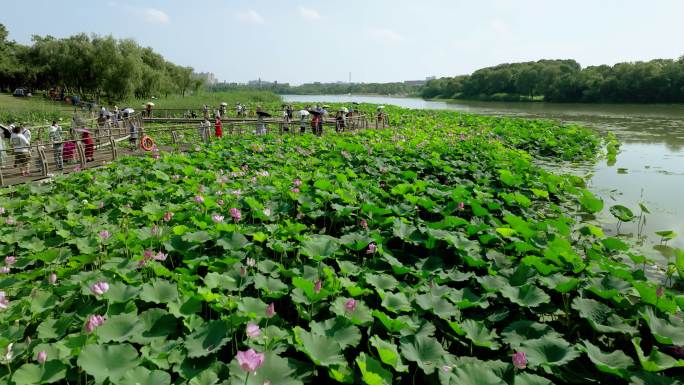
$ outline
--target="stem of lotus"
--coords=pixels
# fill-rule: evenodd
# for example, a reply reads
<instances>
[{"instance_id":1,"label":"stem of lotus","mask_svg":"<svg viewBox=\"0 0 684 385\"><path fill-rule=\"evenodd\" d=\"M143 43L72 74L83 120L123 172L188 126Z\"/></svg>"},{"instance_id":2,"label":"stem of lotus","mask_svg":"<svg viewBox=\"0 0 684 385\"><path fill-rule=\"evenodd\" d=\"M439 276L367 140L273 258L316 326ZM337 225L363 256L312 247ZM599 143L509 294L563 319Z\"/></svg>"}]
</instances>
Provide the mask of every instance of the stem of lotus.
<instances>
[{"instance_id":1,"label":"stem of lotus","mask_svg":"<svg viewBox=\"0 0 684 385\"><path fill-rule=\"evenodd\" d=\"M245 383L245 385L247 385L250 373L251 372L247 372Z\"/></svg>"}]
</instances>

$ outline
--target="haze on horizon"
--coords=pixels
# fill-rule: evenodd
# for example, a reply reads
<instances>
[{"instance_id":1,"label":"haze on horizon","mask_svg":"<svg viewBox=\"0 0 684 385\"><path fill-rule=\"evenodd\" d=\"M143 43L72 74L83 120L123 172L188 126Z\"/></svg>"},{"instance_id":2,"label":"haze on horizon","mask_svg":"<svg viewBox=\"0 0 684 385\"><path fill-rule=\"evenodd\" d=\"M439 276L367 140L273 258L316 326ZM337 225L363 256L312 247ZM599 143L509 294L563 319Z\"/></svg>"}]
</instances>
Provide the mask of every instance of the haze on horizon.
<instances>
[{"instance_id":1,"label":"haze on horizon","mask_svg":"<svg viewBox=\"0 0 684 385\"><path fill-rule=\"evenodd\" d=\"M293 83L347 81L350 71L354 82L384 82L423 79L428 76L451 76L470 73L476 69L501 63L547 59L575 59L583 66L665 58L676 58L684 54L682 45L684 2L677 0L656 0L649 2L626 0L555 2L540 0L488 0L479 2L438 0L407 1L403 0L349 0L345 1L301 0L204 0L189 2L177 0L129 0L91 1L76 0L66 3L47 0L3 1L0 7L0 22L9 29L10 39L29 45L32 35L69 36L80 32L134 39L143 46L149 46L175 63L194 67L197 72L213 72L220 81L241 82L257 79Z\"/></svg>"}]
</instances>

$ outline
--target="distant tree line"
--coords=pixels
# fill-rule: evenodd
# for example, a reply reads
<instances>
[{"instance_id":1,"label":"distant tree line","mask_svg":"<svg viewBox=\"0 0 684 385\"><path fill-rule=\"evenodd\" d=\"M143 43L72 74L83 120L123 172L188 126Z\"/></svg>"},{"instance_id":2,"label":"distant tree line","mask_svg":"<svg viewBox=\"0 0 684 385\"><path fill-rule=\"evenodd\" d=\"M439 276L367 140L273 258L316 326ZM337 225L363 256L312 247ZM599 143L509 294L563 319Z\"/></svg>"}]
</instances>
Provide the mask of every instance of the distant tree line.
<instances>
[{"instance_id":1,"label":"distant tree line","mask_svg":"<svg viewBox=\"0 0 684 385\"><path fill-rule=\"evenodd\" d=\"M356 94L400 95L403 96L419 96L422 85L410 82L378 83L321 83L319 82L293 86L287 83L267 82L259 84L218 83L207 87L211 91L253 90L257 89L270 91L281 95L285 94L306 95Z\"/></svg>"},{"instance_id":2,"label":"distant tree line","mask_svg":"<svg viewBox=\"0 0 684 385\"><path fill-rule=\"evenodd\" d=\"M27 46L7 40L8 33L4 25L0 24L0 90L12 90L18 87L26 87L37 90L46 90L58 88L69 94L87 95L97 100L103 97L112 100L122 100L130 97L145 98L155 95L182 94L200 87L204 82L194 74L191 67L178 66L166 60L150 48L141 47L131 39L118 40L110 36L89 36L84 33L64 38L33 36L31 45Z\"/></svg>"},{"instance_id":3,"label":"distant tree line","mask_svg":"<svg viewBox=\"0 0 684 385\"><path fill-rule=\"evenodd\" d=\"M425 98L439 98L497 100L543 100L553 102L634 102L638 103L675 102L684 102L684 55L677 60L661 59L644 62L620 63L613 66L603 65L583 68L575 60L542 60L534 62L503 64L478 70L470 75L443 78L430 81L421 89L421 95Z\"/></svg>"}]
</instances>

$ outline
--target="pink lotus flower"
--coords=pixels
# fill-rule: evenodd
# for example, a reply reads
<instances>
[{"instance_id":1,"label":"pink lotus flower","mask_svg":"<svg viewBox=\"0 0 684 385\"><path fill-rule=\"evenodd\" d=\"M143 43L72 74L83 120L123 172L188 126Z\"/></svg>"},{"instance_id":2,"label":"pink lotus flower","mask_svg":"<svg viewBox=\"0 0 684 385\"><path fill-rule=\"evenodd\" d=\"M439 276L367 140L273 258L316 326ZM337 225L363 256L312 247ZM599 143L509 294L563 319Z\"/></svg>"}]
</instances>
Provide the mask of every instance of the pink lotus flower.
<instances>
[{"instance_id":1,"label":"pink lotus flower","mask_svg":"<svg viewBox=\"0 0 684 385\"><path fill-rule=\"evenodd\" d=\"M220 198L217 202L217 203L219 206L223 206L224 205L224 201L221 199Z\"/></svg>"},{"instance_id":2,"label":"pink lotus flower","mask_svg":"<svg viewBox=\"0 0 684 385\"><path fill-rule=\"evenodd\" d=\"M0 310L2 310L7 309L9 305L9 301L4 291L0 291Z\"/></svg>"},{"instance_id":3,"label":"pink lotus flower","mask_svg":"<svg viewBox=\"0 0 684 385\"><path fill-rule=\"evenodd\" d=\"M230 214L232 218L233 218L235 222L239 222L241 219L241 213L239 209L233 207L233 208L230 209Z\"/></svg>"},{"instance_id":4,"label":"pink lotus flower","mask_svg":"<svg viewBox=\"0 0 684 385\"><path fill-rule=\"evenodd\" d=\"M16 224L16 222L14 218L12 217L8 217L6 220L6 224L8 225L12 225Z\"/></svg>"},{"instance_id":5,"label":"pink lotus flower","mask_svg":"<svg viewBox=\"0 0 684 385\"><path fill-rule=\"evenodd\" d=\"M357 301L353 299L349 299L345 304L345 310L348 312L352 312L355 310L357 305Z\"/></svg>"},{"instance_id":6,"label":"pink lotus flower","mask_svg":"<svg viewBox=\"0 0 684 385\"><path fill-rule=\"evenodd\" d=\"M522 352L515 352L512 357L512 361L514 366L519 369L525 369L527 364L526 353L521 351Z\"/></svg>"},{"instance_id":7,"label":"pink lotus flower","mask_svg":"<svg viewBox=\"0 0 684 385\"><path fill-rule=\"evenodd\" d=\"M259 172L258 175L262 176L263 177L268 177L270 175L269 172L264 170L264 171Z\"/></svg>"},{"instance_id":8,"label":"pink lotus flower","mask_svg":"<svg viewBox=\"0 0 684 385\"><path fill-rule=\"evenodd\" d=\"M8 266L13 266L16 262L16 257L12 256L9 256L5 257L5 264Z\"/></svg>"},{"instance_id":9,"label":"pink lotus flower","mask_svg":"<svg viewBox=\"0 0 684 385\"><path fill-rule=\"evenodd\" d=\"M99 237L103 240L109 239L111 236L110 232L107 230L101 230L99 233Z\"/></svg>"},{"instance_id":10,"label":"pink lotus flower","mask_svg":"<svg viewBox=\"0 0 684 385\"><path fill-rule=\"evenodd\" d=\"M242 192L242 191L238 189L239 190L233 190L232 193L234 195L237 197L241 196Z\"/></svg>"},{"instance_id":11,"label":"pink lotus flower","mask_svg":"<svg viewBox=\"0 0 684 385\"><path fill-rule=\"evenodd\" d=\"M218 196L222 196L224 194L223 191L219 190L214 193Z\"/></svg>"},{"instance_id":12,"label":"pink lotus flower","mask_svg":"<svg viewBox=\"0 0 684 385\"><path fill-rule=\"evenodd\" d=\"M10 267L6 266L2 266L1 268L0 266L0 274L9 274L10 272Z\"/></svg>"},{"instance_id":13,"label":"pink lotus flower","mask_svg":"<svg viewBox=\"0 0 684 385\"><path fill-rule=\"evenodd\" d=\"M164 261L167 259L168 255L160 251L158 253L154 255L153 259L159 261Z\"/></svg>"},{"instance_id":14,"label":"pink lotus flower","mask_svg":"<svg viewBox=\"0 0 684 385\"><path fill-rule=\"evenodd\" d=\"M172 179L177 180L181 179L180 178L180 175L175 174L175 175L172 176Z\"/></svg>"},{"instance_id":15,"label":"pink lotus flower","mask_svg":"<svg viewBox=\"0 0 684 385\"><path fill-rule=\"evenodd\" d=\"M260 328L257 324L253 323L249 322L251 323L248 323L246 329L246 333L249 338L254 338L259 337L261 333Z\"/></svg>"},{"instance_id":16,"label":"pink lotus flower","mask_svg":"<svg viewBox=\"0 0 684 385\"><path fill-rule=\"evenodd\" d=\"M91 292L97 296L101 296L109 290L109 286L107 282L101 281L94 284L90 287Z\"/></svg>"},{"instance_id":17,"label":"pink lotus flower","mask_svg":"<svg viewBox=\"0 0 684 385\"><path fill-rule=\"evenodd\" d=\"M302 185L302 181L298 178L296 179L294 179L293 184L298 187Z\"/></svg>"},{"instance_id":18,"label":"pink lotus flower","mask_svg":"<svg viewBox=\"0 0 684 385\"><path fill-rule=\"evenodd\" d=\"M57 277L56 273L52 272L49 276L48 281L51 284L55 284L57 281Z\"/></svg>"},{"instance_id":19,"label":"pink lotus flower","mask_svg":"<svg viewBox=\"0 0 684 385\"><path fill-rule=\"evenodd\" d=\"M37 362L41 364L41 365L45 363L47 359L47 353L44 351L40 351L37 355L37 359L36 357Z\"/></svg>"},{"instance_id":20,"label":"pink lotus flower","mask_svg":"<svg viewBox=\"0 0 684 385\"><path fill-rule=\"evenodd\" d=\"M153 250L149 249L146 249L143 254L143 259L151 259L154 255L154 254Z\"/></svg>"},{"instance_id":21,"label":"pink lotus flower","mask_svg":"<svg viewBox=\"0 0 684 385\"><path fill-rule=\"evenodd\" d=\"M314 291L315 293L319 293L321 291L322 287L322 282L321 280L317 280L315 283L314 287Z\"/></svg>"},{"instance_id":22,"label":"pink lotus flower","mask_svg":"<svg viewBox=\"0 0 684 385\"><path fill-rule=\"evenodd\" d=\"M452 369L452 367L447 365L443 365L445 366L442 366L442 371L446 373L450 372Z\"/></svg>"},{"instance_id":23,"label":"pink lotus flower","mask_svg":"<svg viewBox=\"0 0 684 385\"><path fill-rule=\"evenodd\" d=\"M81 171L81 167L80 166L76 166L73 171L75 172L79 172Z\"/></svg>"},{"instance_id":24,"label":"pink lotus flower","mask_svg":"<svg viewBox=\"0 0 684 385\"><path fill-rule=\"evenodd\" d=\"M247 258L246 261L247 266L252 267L254 267L256 264L256 262L254 258Z\"/></svg>"},{"instance_id":25,"label":"pink lotus flower","mask_svg":"<svg viewBox=\"0 0 684 385\"><path fill-rule=\"evenodd\" d=\"M258 353L252 349L245 351L238 351L236 357L241 369L245 371L254 373L258 368L262 366L265 357L263 353Z\"/></svg>"},{"instance_id":26,"label":"pink lotus flower","mask_svg":"<svg viewBox=\"0 0 684 385\"><path fill-rule=\"evenodd\" d=\"M169 222L172 218L174 215L174 213L170 212L166 212L163 217L164 222Z\"/></svg>"},{"instance_id":27,"label":"pink lotus flower","mask_svg":"<svg viewBox=\"0 0 684 385\"><path fill-rule=\"evenodd\" d=\"M465 134L461 133L460 136L460 140L464 141L466 139Z\"/></svg>"},{"instance_id":28,"label":"pink lotus flower","mask_svg":"<svg viewBox=\"0 0 684 385\"><path fill-rule=\"evenodd\" d=\"M373 254L377 251L376 250L377 247L375 243L370 243L366 252L366 254Z\"/></svg>"},{"instance_id":29,"label":"pink lotus flower","mask_svg":"<svg viewBox=\"0 0 684 385\"><path fill-rule=\"evenodd\" d=\"M459 202L458 204L458 208L459 210L463 210L464 208L464 202Z\"/></svg>"},{"instance_id":30,"label":"pink lotus flower","mask_svg":"<svg viewBox=\"0 0 684 385\"><path fill-rule=\"evenodd\" d=\"M159 232L159 228L156 224L152 226L150 231L153 236L155 236L159 235L160 231Z\"/></svg>"},{"instance_id":31,"label":"pink lotus flower","mask_svg":"<svg viewBox=\"0 0 684 385\"><path fill-rule=\"evenodd\" d=\"M360 222L360 225L364 230L368 230L368 225L366 220L364 219L363 218Z\"/></svg>"},{"instance_id":32,"label":"pink lotus flower","mask_svg":"<svg viewBox=\"0 0 684 385\"><path fill-rule=\"evenodd\" d=\"M212 220L217 223L223 222L224 220L224 216L216 214L215 213L212 217Z\"/></svg>"},{"instance_id":33,"label":"pink lotus flower","mask_svg":"<svg viewBox=\"0 0 684 385\"><path fill-rule=\"evenodd\" d=\"M104 202L102 201L100 201L98 205L98 206L101 210L104 206Z\"/></svg>"},{"instance_id":34,"label":"pink lotus flower","mask_svg":"<svg viewBox=\"0 0 684 385\"><path fill-rule=\"evenodd\" d=\"M656 291L656 296L659 298L663 296L665 291L663 286L660 286Z\"/></svg>"},{"instance_id":35,"label":"pink lotus flower","mask_svg":"<svg viewBox=\"0 0 684 385\"><path fill-rule=\"evenodd\" d=\"M4 207L0 207L0 215L4 215L5 214L6 210Z\"/></svg>"},{"instance_id":36,"label":"pink lotus flower","mask_svg":"<svg viewBox=\"0 0 684 385\"><path fill-rule=\"evenodd\" d=\"M104 316L98 315L91 315L88 319L87 323L86 321L85 329L87 333L92 333L95 329L95 328L100 326L104 324L105 320Z\"/></svg>"},{"instance_id":37,"label":"pink lotus flower","mask_svg":"<svg viewBox=\"0 0 684 385\"><path fill-rule=\"evenodd\" d=\"M200 195L196 195L194 198L194 200L195 202L200 204L204 202L204 198L201 196Z\"/></svg>"},{"instance_id":38,"label":"pink lotus flower","mask_svg":"<svg viewBox=\"0 0 684 385\"><path fill-rule=\"evenodd\" d=\"M269 216L271 215L271 210L269 208L265 208L264 210L263 208L263 214L268 217Z\"/></svg>"},{"instance_id":39,"label":"pink lotus flower","mask_svg":"<svg viewBox=\"0 0 684 385\"><path fill-rule=\"evenodd\" d=\"M270 303L267 307L265 313L266 313L266 317L271 318L276 314L275 309L275 305L274 303Z\"/></svg>"},{"instance_id":40,"label":"pink lotus flower","mask_svg":"<svg viewBox=\"0 0 684 385\"><path fill-rule=\"evenodd\" d=\"M296 188L292 188L291 191L296 194L299 193L300 193L300 189L295 187Z\"/></svg>"}]
</instances>

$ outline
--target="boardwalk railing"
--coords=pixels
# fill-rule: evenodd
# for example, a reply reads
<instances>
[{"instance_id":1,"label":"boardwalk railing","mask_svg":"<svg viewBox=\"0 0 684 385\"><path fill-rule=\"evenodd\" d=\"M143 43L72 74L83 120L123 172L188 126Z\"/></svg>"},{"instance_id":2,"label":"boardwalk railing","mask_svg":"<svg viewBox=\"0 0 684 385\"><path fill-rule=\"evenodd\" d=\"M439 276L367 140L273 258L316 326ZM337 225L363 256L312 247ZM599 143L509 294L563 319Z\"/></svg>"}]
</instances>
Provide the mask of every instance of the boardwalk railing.
<instances>
[{"instance_id":1,"label":"boardwalk railing","mask_svg":"<svg viewBox=\"0 0 684 385\"><path fill-rule=\"evenodd\" d=\"M147 153L140 148L140 141L143 136L149 136L156 144L156 150L172 151L176 150L187 151L199 144L216 140L215 125L201 126L196 122L171 125L149 125L145 128L142 119L137 119L139 125L133 140L127 127L96 127L89 130L92 141L82 138L75 137L76 133L69 133L70 139L61 142L35 144L27 148L29 156L7 147L0 151L0 186L7 186L45 178L52 174L73 172L81 169L99 166L116 159L122 155L142 155ZM255 135L264 134L297 135L302 132L302 126L300 121L237 119L223 123L222 131L225 136ZM349 119L343 128L336 119L327 119L323 122L324 132L366 129L376 127L385 127L384 123L375 122L375 126L364 117L360 116L356 119ZM305 122L304 131L315 132L309 122Z\"/></svg>"}]
</instances>

